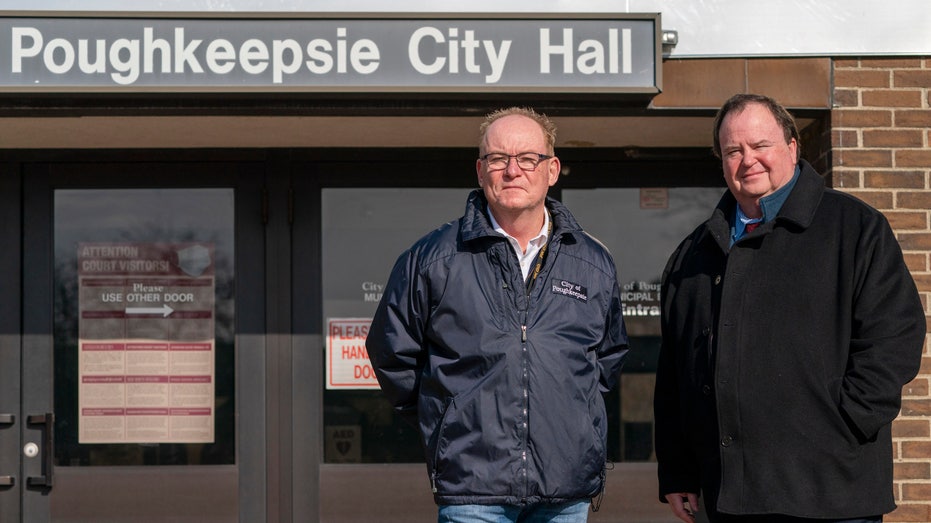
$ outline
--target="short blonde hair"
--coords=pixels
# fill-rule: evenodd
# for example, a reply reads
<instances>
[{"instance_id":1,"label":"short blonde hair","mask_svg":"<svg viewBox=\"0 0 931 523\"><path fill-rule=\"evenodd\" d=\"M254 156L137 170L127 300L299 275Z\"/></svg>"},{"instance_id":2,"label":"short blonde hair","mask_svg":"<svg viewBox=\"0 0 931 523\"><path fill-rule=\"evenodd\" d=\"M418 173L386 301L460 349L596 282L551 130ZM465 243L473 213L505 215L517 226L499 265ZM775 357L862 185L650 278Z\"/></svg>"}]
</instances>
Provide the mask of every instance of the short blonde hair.
<instances>
[{"instance_id":1,"label":"short blonde hair","mask_svg":"<svg viewBox=\"0 0 931 523\"><path fill-rule=\"evenodd\" d=\"M536 122L542 129L548 150L546 154L553 154L555 146L557 129L556 124L549 119L545 114L539 113L528 107L522 107L514 106L506 108L499 109L487 114L479 129L480 135L479 146L480 150L484 143L488 127L495 121L506 116L517 115L524 116Z\"/></svg>"}]
</instances>

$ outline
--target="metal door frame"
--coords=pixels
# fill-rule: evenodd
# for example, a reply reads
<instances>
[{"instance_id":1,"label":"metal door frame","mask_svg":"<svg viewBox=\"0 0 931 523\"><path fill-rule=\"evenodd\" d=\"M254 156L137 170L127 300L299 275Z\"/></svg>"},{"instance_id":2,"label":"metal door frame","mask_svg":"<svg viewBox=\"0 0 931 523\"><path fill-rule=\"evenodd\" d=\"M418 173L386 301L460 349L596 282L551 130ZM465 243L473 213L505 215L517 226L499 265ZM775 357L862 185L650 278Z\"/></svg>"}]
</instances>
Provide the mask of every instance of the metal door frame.
<instances>
[{"instance_id":1,"label":"metal door frame","mask_svg":"<svg viewBox=\"0 0 931 523\"><path fill-rule=\"evenodd\" d=\"M115 472L130 481L135 476L162 475L163 483L174 482L174 489L202 486L208 477L237 481L239 521L265 521L267 507L266 478L268 463L266 448L266 332L264 251L255 245L264 245L263 201L261 197L264 172L261 163L236 161L223 156L223 160L197 164L184 157L172 162L163 152L144 159L107 156L103 159L86 163L75 157L66 157L58 163L22 163L22 191L10 191L18 196L22 193L22 223L15 229L5 226L2 235L19 237L10 244L17 245L22 237L22 262L24 270L15 272L18 284L21 275L22 303L22 355L22 382L18 383L17 394L22 390L20 415L16 417L19 437L13 446L2 440L3 450L10 446L17 450L24 442L42 442L42 426L22 422L27 415L54 411L52 386L33 386L32 382L51 383L53 356L51 325L52 208L53 190L60 188L140 188L231 187L235 188L236 328L236 464L179 469L175 467L120 467ZM24 459L13 489L22 498L18 520L28 516L30 521L50 521L53 489L25 488L26 478L47 475L49 471L40 459ZM131 174L143 162L164 164L165 177L155 184L151 177L135 177ZM73 475L76 481L93 481L95 472L61 467L58 479L67 474ZM20 505L19 500L0 506L2 519L17 510L7 505ZM5 340L0 348L8 352L11 344ZM12 176L0 178L0 183L11 184L7 178L18 179ZM5 369L10 354L3 354ZM4 201L12 197L3 189ZM10 299L3 296L4 308Z\"/></svg>"},{"instance_id":2,"label":"metal door frame","mask_svg":"<svg viewBox=\"0 0 931 523\"><path fill-rule=\"evenodd\" d=\"M20 499L22 491L19 424L22 419L20 407L21 329L22 310L21 305L21 204L21 178L19 174L19 165L14 162L0 163L0 242L5 252L0 258L0 308L0 521L20 521Z\"/></svg>"}]
</instances>

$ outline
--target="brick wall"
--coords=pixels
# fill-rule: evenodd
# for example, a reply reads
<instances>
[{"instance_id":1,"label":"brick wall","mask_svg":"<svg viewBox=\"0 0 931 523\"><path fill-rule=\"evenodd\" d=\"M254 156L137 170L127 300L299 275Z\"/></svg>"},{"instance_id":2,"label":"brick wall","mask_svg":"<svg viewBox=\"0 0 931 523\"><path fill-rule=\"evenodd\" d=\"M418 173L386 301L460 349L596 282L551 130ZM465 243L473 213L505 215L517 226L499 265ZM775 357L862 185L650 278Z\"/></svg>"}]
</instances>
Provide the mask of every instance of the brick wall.
<instances>
[{"instance_id":1,"label":"brick wall","mask_svg":"<svg viewBox=\"0 0 931 523\"><path fill-rule=\"evenodd\" d=\"M931 287L931 166L931 56L892 59L884 58L834 59L834 107L831 113L831 177L834 187L855 195L885 213L897 235L927 311ZM895 472L895 496L899 508L885 519L891 522L931 522L931 354L926 343L922 367L917 378L904 387L902 411L893 425Z\"/></svg>"}]
</instances>

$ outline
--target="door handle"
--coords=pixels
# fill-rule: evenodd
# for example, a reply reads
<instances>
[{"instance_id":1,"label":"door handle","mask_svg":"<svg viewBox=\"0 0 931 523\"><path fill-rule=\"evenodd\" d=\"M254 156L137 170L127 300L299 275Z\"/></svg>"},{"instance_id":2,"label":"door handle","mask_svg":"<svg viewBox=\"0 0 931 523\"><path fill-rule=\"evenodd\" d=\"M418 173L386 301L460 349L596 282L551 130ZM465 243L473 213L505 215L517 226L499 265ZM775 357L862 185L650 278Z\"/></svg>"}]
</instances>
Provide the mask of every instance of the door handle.
<instances>
[{"instance_id":1,"label":"door handle","mask_svg":"<svg viewBox=\"0 0 931 523\"><path fill-rule=\"evenodd\" d=\"M15 415L11 414L7 414L3 413L5 414L0 414L0 426L12 426L15 421Z\"/></svg>"},{"instance_id":2,"label":"door handle","mask_svg":"<svg viewBox=\"0 0 931 523\"><path fill-rule=\"evenodd\" d=\"M43 425L42 442L42 465L41 476L28 476L26 480L27 487L41 487L49 489L53 486L54 452L54 413L46 413L37 415L29 415L27 418L27 425Z\"/></svg>"}]
</instances>

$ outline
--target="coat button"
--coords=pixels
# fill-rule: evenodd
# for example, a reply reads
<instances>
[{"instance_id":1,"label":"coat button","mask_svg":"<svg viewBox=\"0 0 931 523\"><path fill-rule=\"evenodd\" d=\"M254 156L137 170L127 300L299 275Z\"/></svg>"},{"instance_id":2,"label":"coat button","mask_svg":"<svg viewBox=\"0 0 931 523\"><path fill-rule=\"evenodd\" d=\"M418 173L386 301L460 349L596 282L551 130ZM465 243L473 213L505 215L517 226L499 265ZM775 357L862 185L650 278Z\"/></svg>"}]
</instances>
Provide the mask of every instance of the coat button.
<instances>
[{"instance_id":1,"label":"coat button","mask_svg":"<svg viewBox=\"0 0 931 523\"><path fill-rule=\"evenodd\" d=\"M720 284L721 280L721 276L719 275L717 275L714 280L714 284L716 285Z\"/></svg>"},{"instance_id":2,"label":"coat button","mask_svg":"<svg viewBox=\"0 0 931 523\"><path fill-rule=\"evenodd\" d=\"M731 445L733 442L733 438L730 436L724 436L721 440L721 444L723 447L727 447Z\"/></svg>"},{"instance_id":3,"label":"coat button","mask_svg":"<svg viewBox=\"0 0 931 523\"><path fill-rule=\"evenodd\" d=\"M710 386L708 385L704 385L702 388L702 393L707 396L710 396L712 392L712 390Z\"/></svg>"}]
</instances>

